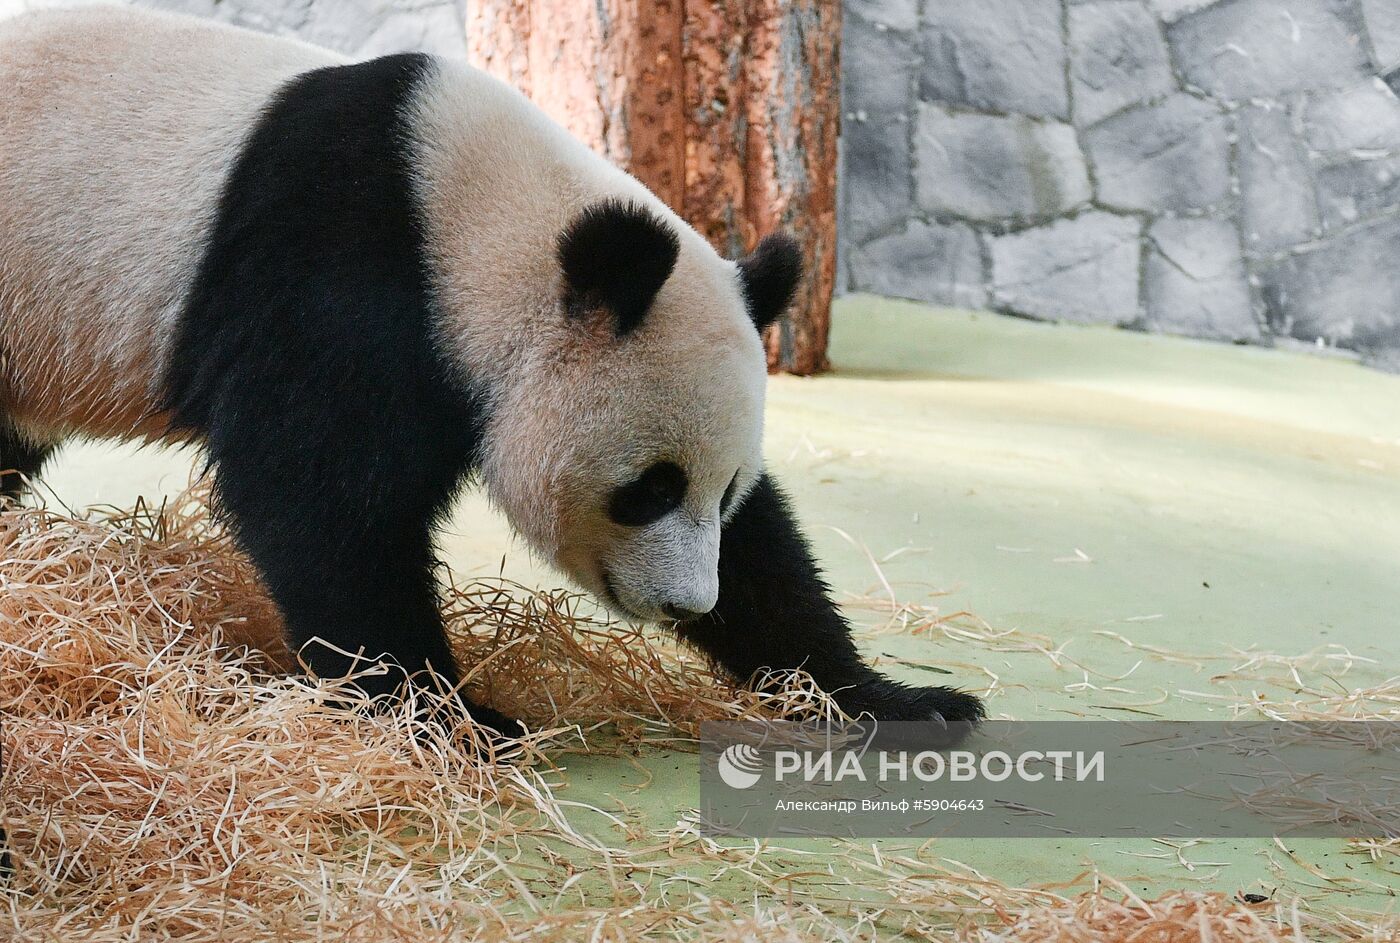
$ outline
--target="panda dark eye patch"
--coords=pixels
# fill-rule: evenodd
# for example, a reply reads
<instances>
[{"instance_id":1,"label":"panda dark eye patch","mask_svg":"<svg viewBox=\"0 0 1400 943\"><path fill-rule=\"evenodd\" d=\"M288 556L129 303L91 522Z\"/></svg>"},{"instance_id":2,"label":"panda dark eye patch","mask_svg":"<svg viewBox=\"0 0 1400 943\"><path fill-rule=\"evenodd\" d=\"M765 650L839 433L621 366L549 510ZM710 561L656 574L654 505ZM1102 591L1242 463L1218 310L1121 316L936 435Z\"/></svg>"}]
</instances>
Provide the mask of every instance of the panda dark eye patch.
<instances>
[{"instance_id":1,"label":"panda dark eye patch","mask_svg":"<svg viewBox=\"0 0 1400 943\"><path fill-rule=\"evenodd\" d=\"M720 510L721 516L728 511L734 499L736 492L740 472L736 471L725 491L721 501Z\"/></svg>"},{"instance_id":2,"label":"panda dark eye patch","mask_svg":"<svg viewBox=\"0 0 1400 943\"><path fill-rule=\"evenodd\" d=\"M608 513L612 521L623 526L638 527L652 523L679 507L684 499L688 483L686 473L673 462L659 462L652 465L635 480L614 490L609 498Z\"/></svg>"}]
</instances>

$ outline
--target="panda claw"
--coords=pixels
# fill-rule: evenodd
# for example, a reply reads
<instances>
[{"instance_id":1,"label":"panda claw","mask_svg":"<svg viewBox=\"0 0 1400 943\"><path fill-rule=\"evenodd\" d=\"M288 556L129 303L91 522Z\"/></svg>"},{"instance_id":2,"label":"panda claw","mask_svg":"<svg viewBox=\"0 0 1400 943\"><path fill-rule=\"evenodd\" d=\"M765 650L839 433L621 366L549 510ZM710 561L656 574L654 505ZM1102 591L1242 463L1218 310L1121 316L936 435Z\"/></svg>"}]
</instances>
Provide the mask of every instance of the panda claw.
<instances>
[{"instance_id":1,"label":"panda claw","mask_svg":"<svg viewBox=\"0 0 1400 943\"><path fill-rule=\"evenodd\" d=\"M876 677L836 693L836 700L843 710L852 717L866 716L877 721L934 722L947 732L951 724L963 725L969 730L985 717L985 707L975 695L949 687L914 687L880 677Z\"/></svg>"},{"instance_id":2,"label":"panda claw","mask_svg":"<svg viewBox=\"0 0 1400 943\"><path fill-rule=\"evenodd\" d=\"M463 699L465 711L476 726L471 740L482 758L502 760L521 752L520 740L529 733L523 723L491 708Z\"/></svg>"}]
</instances>

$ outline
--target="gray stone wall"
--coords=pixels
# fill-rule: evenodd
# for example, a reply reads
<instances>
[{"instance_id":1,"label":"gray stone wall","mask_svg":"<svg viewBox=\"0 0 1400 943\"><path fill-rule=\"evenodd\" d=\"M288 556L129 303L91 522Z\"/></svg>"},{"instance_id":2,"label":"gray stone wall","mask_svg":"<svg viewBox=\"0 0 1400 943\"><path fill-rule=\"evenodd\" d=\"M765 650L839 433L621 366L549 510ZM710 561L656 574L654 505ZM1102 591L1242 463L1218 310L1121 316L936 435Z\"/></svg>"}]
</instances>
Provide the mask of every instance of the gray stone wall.
<instances>
[{"instance_id":1,"label":"gray stone wall","mask_svg":"<svg viewBox=\"0 0 1400 943\"><path fill-rule=\"evenodd\" d=\"M366 57L414 49L465 60L466 54L462 0L100 0L105 3L127 2L201 16L280 35L289 35L357 57ZM0 18L30 9L89 5L97 0L0 0Z\"/></svg>"},{"instance_id":2,"label":"gray stone wall","mask_svg":"<svg viewBox=\"0 0 1400 943\"><path fill-rule=\"evenodd\" d=\"M1400 0L863 0L845 0L842 276L846 288L1046 319L1098 323L1236 342L1300 342L1350 351L1373 364L1400 370Z\"/></svg>"},{"instance_id":3,"label":"gray stone wall","mask_svg":"<svg viewBox=\"0 0 1400 943\"><path fill-rule=\"evenodd\" d=\"M1400 0L845 0L841 283L847 288L1054 320L1079 321L1251 343L1301 342L1350 351L1373 364L1400 371L1400 87ZM137 0L308 40L362 57L411 47L463 58L462 0ZM0 0L0 16L36 6L77 5L63 0Z\"/></svg>"}]
</instances>

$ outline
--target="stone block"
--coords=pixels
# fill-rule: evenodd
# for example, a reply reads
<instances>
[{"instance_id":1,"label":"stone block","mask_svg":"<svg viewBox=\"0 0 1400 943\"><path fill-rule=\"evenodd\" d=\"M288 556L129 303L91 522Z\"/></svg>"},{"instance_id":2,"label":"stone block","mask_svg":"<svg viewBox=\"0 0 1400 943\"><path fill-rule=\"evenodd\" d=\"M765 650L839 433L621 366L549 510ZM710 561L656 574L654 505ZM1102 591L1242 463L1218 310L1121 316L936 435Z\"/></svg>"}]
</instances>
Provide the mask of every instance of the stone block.
<instances>
[{"instance_id":1,"label":"stone block","mask_svg":"<svg viewBox=\"0 0 1400 943\"><path fill-rule=\"evenodd\" d=\"M1320 220L1310 162L1293 130L1291 118L1283 109L1249 106L1237 113L1240 136L1238 147L1238 166L1241 194L1240 222L1246 251L1252 253L1276 252L1320 235Z\"/></svg>"},{"instance_id":2,"label":"stone block","mask_svg":"<svg viewBox=\"0 0 1400 943\"><path fill-rule=\"evenodd\" d=\"M1071 6L1068 13L1074 118L1076 125L1088 125L1131 105L1144 103L1166 95L1175 88L1167 50L1157 21L1142 3L1109 0Z\"/></svg>"},{"instance_id":3,"label":"stone block","mask_svg":"<svg viewBox=\"0 0 1400 943\"><path fill-rule=\"evenodd\" d=\"M1362 352L1361 362L1370 367L1392 373L1400 373L1400 339L1397 339L1397 346L1378 348L1370 348Z\"/></svg>"},{"instance_id":4,"label":"stone block","mask_svg":"<svg viewBox=\"0 0 1400 943\"><path fill-rule=\"evenodd\" d=\"M241 12L240 3L220 3L216 0L144 0L138 4L131 4L227 22L234 22ZM29 9L55 8L61 5L53 0L0 0L0 18ZM310 0L295 0L299 14L303 14Z\"/></svg>"},{"instance_id":5,"label":"stone block","mask_svg":"<svg viewBox=\"0 0 1400 943\"><path fill-rule=\"evenodd\" d=\"M1203 9L1219 1L1217 0L1148 0L1152 11L1163 20L1169 23L1189 13Z\"/></svg>"},{"instance_id":6,"label":"stone block","mask_svg":"<svg viewBox=\"0 0 1400 943\"><path fill-rule=\"evenodd\" d=\"M1062 10L1059 0L940 0L926 4L923 29L924 61L921 71L921 97L991 111L1068 119L1069 106L1065 72L1066 58L1061 23Z\"/></svg>"},{"instance_id":7,"label":"stone block","mask_svg":"<svg viewBox=\"0 0 1400 943\"><path fill-rule=\"evenodd\" d=\"M1381 71L1388 71L1400 65L1400 0L1359 0L1366 26L1375 54L1377 68Z\"/></svg>"},{"instance_id":8,"label":"stone block","mask_svg":"<svg viewBox=\"0 0 1400 943\"><path fill-rule=\"evenodd\" d=\"M1164 218L1153 222L1148 231L1149 251L1145 267L1146 325L1154 331L1232 341L1257 340L1261 334L1254 317L1238 235L1233 225L1225 220Z\"/></svg>"},{"instance_id":9,"label":"stone block","mask_svg":"<svg viewBox=\"0 0 1400 943\"><path fill-rule=\"evenodd\" d=\"M298 32L301 39L363 57L415 48L464 61L466 54L464 22L453 0L337 0L333 3L315 0L310 3L309 16ZM275 4L277 0L258 0L264 3Z\"/></svg>"},{"instance_id":10,"label":"stone block","mask_svg":"<svg viewBox=\"0 0 1400 943\"><path fill-rule=\"evenodd\" d=\"M923 103L920 107L915 139L917 203L927 212L983 220L1032 219L1056 216L1089 200L1091 193L1086 166L1073 129L1065 123L1036 121L1020 116L1003 117L953 112L939 105Z\"/></svg>"},{"instance_id":11,"label":"stone block","mask_svg":"<svg viewBox=\"0 0 1400 943\"><path fill-rule=\"evenodd\" d=\"M842 126L842 166L841 183L844 188L845 212L841 225L845 236L858 242L910 216L913 210L913 191L908 122L901 116L867 116L864 120L847 117Z\"/></svg>"},{"instance_id":12,"label":"stone block","mask_svg":"<svg viewBox=\"0 0 1400 943\"><path fill-rule=\"evenodd\" d=\"M1384 213L1400 205L1400 157L1381 156L1352 159L1320 168L1317 173L1317 188L1323 223L1329 231L1339 230L1366 218Z\"/></svg>"},{"instance_id":13,"label":"stone block","mask_svg":"<svg viewBox=\"0 0 1400 943\"><path fill-rule=\"evenodd\" d=\"M1351 0L1222 0L1208 7L1185 15L1168 26L1168 38L1185 81L1215 96L1228 99L1275 97L1291 91L1345 87L1367 76L1370 64L1360 37L1362 28Z\"/></svg>"},{"instance_id":14,"label":"stone block","mask_svg":"<svg viewBox=\"0 0 1400 943\"><path fill-rule=\"evenodd\" d=\"M463 18L455 4L448 2L425 6L419 9L393 10L380 22L355 52L359 57L371 57L409 50L416 50L463 62L466 57L466 41Z\"/></svg>"},{"instance_id":15,"label":"stone block","mask_svg":"<svg viewBox=\"0 0 1400 943\"><path fill-rule=\"evenodd\" d=\"M1302 123L1309 145L1325 154L1361 149L1400 149L1400 100L1388 85L1379 78L1371 78L1341 90L1317 93L1311 96L1302 111Z\"/></svg>"},{"instance_id":16,"label":"stone block","mask_svg":"<svg viewBox=\"0 0 1400 943\"><path fill-rule=\"evenodd\" d=\"M454 0L337 0L333 3L322 0L142 0L140 4L206 17L279 35L291 36L360 58L410 50L423 51L464 62L466 55L464 22Z\"/></svg>"},{"instance_id":17,"label":"stone block","mask_svg":"<svg viewBox=\"0 0 1400 943\"><path fill-rule=\"evenodd\" d=\"M843 12L847 17L854 15L878 26L896 30L913 31L918 28L918 0L845 0Z\"/></svg>"},{"instance_id":18,"label":"stone block","mask_svg":"<svg viewBox=\"0 0 1400 943\"><path fill-rule=\"evenodd\" d=\"M884 115L898 113L908 114L914 93L915 75L918 68L917 50L914 34L888 29L881 29L876 24L857 15L847 15L843 21L842 52L842 111L847 114Z\"/></svg>"},{"instance_id":19,"label":"stone block","mask_svg":"<svg viewBox=\"0 0 1400 943\"><path fill-rule=\"evenodd\" d=\"M985 280L978 236L971 227L960 223L944 224L910 219L905 229L851 248L851 286L856 290L935 303L983 308L986 302Z\"/></svg>"},{"instance_id":20,"label":"stone block","mask_svg":"<svg viewBox=\"0 0 1400 943\"><path fill-rule=\"evenodd\" d=\"M1308 341L1322 339L1331 344L1368 353L1400 349L1400 265L1400 219L1388 218L1352 229L1307 251L1284 258L1260 271L1261 291L1270 328L1276 333Z\"/></svg>"},{"instance_id":21,"label":"stone block","mask_svg":"<svg viewBox=\"0 0 1400 943\"><path fill-rule=\"evenodd\" d=\"M1177 212L1209 207L1227 200L1231 190L1229 121L1216 105L1179 92L1159 103L1118 114L1083 132L1085 147L1095 172L1100 202L1118 208Z\"/></svg>"},{"instance_id":22,"label":"stone block","mask_svg":"<svg viewBox=\"0 0 1400 943\"><path fill-rule=\"evenodd\" d=\"M990 238L992 300L996 305L1016 313L1037 318L1087 323L1126 324L1139 320L1139 272L1141 245L1141 225L1136 219L1092 211L1048 225Z\"/></svg>"},{"instance_id":23,"label":"stone block","mask_svg":"<svg viewBox=\"0 0 1400 943\"><path fill-rule=\"evenodd\" d=\"M262 31L286 35L302 32L311 16L312 0L292 0L288 3L281 0L236 0L236 2L220 2L215 4L214 17ZM190 12L188 2L165 4L182 12Z\"/></svg>"}]
</instances>

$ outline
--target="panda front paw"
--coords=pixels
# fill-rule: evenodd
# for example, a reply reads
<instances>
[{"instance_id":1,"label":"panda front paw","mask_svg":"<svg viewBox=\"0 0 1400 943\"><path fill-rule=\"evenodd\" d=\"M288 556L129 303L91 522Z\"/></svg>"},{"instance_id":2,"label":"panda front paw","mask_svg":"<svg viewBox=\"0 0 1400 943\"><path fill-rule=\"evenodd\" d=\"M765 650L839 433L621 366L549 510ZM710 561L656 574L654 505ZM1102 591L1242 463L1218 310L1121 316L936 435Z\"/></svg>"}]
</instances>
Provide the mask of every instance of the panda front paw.
<instances>
[{"instance_id":1,"label":"panda front paw","mask_svg":"<svg viewBox=\"0 0 1400 943\"><path fill-rule=\"evenodd\" d=\"M496 710L460 697L461 704L476 726L471 742L480 754L489 758L506 758L517 752L520 739L529 733L523 723Z\"/></svg>"},{"instance_id":2,"label":"panda front paw","mask_svg":"<svg viewBox=\"0 0 1400 943\"><path fill-rule=\"evenodd\" d=\"M985 718L985 709L980 699L970 693L947 687L915 687L881 677L875 677L835 693L835 698L842 710L855 719L865 717L880 721L935 722L949 724L965 724L969 728Z\"/></svg>"},{"instance_id":3,"label":"panda front paw","mask_svg":"<svg viewBox=\"0 0 1400 943\"><path fill-rule=\"evenodd\" d=\"M835 693L835 698L840 707L861 726L873 720L872 728L879 734L885 747L915 750L952 748L966 740L986 714L980 699L969 693L946 687L914 687L877 676ZM880 726L886 722L901 722L910 726L894 728Z\"/></svg>"},{"instance_id":4,"label":"panda front paw","mask_svg":"<svg viewBox=\"0 0 1400 943\"><path fill-rule=\"evenodd\" d=\"M462 746L482 760L489 761L508 759L519 752L521 739L529 734L524 724L494 709L474 702L459 691L425 707L419 716L423 723L416 727L417 735L430 744L444 732L452 733ZM386 707L393 702L383 702Z\"/></svg>"}]
</instances>

